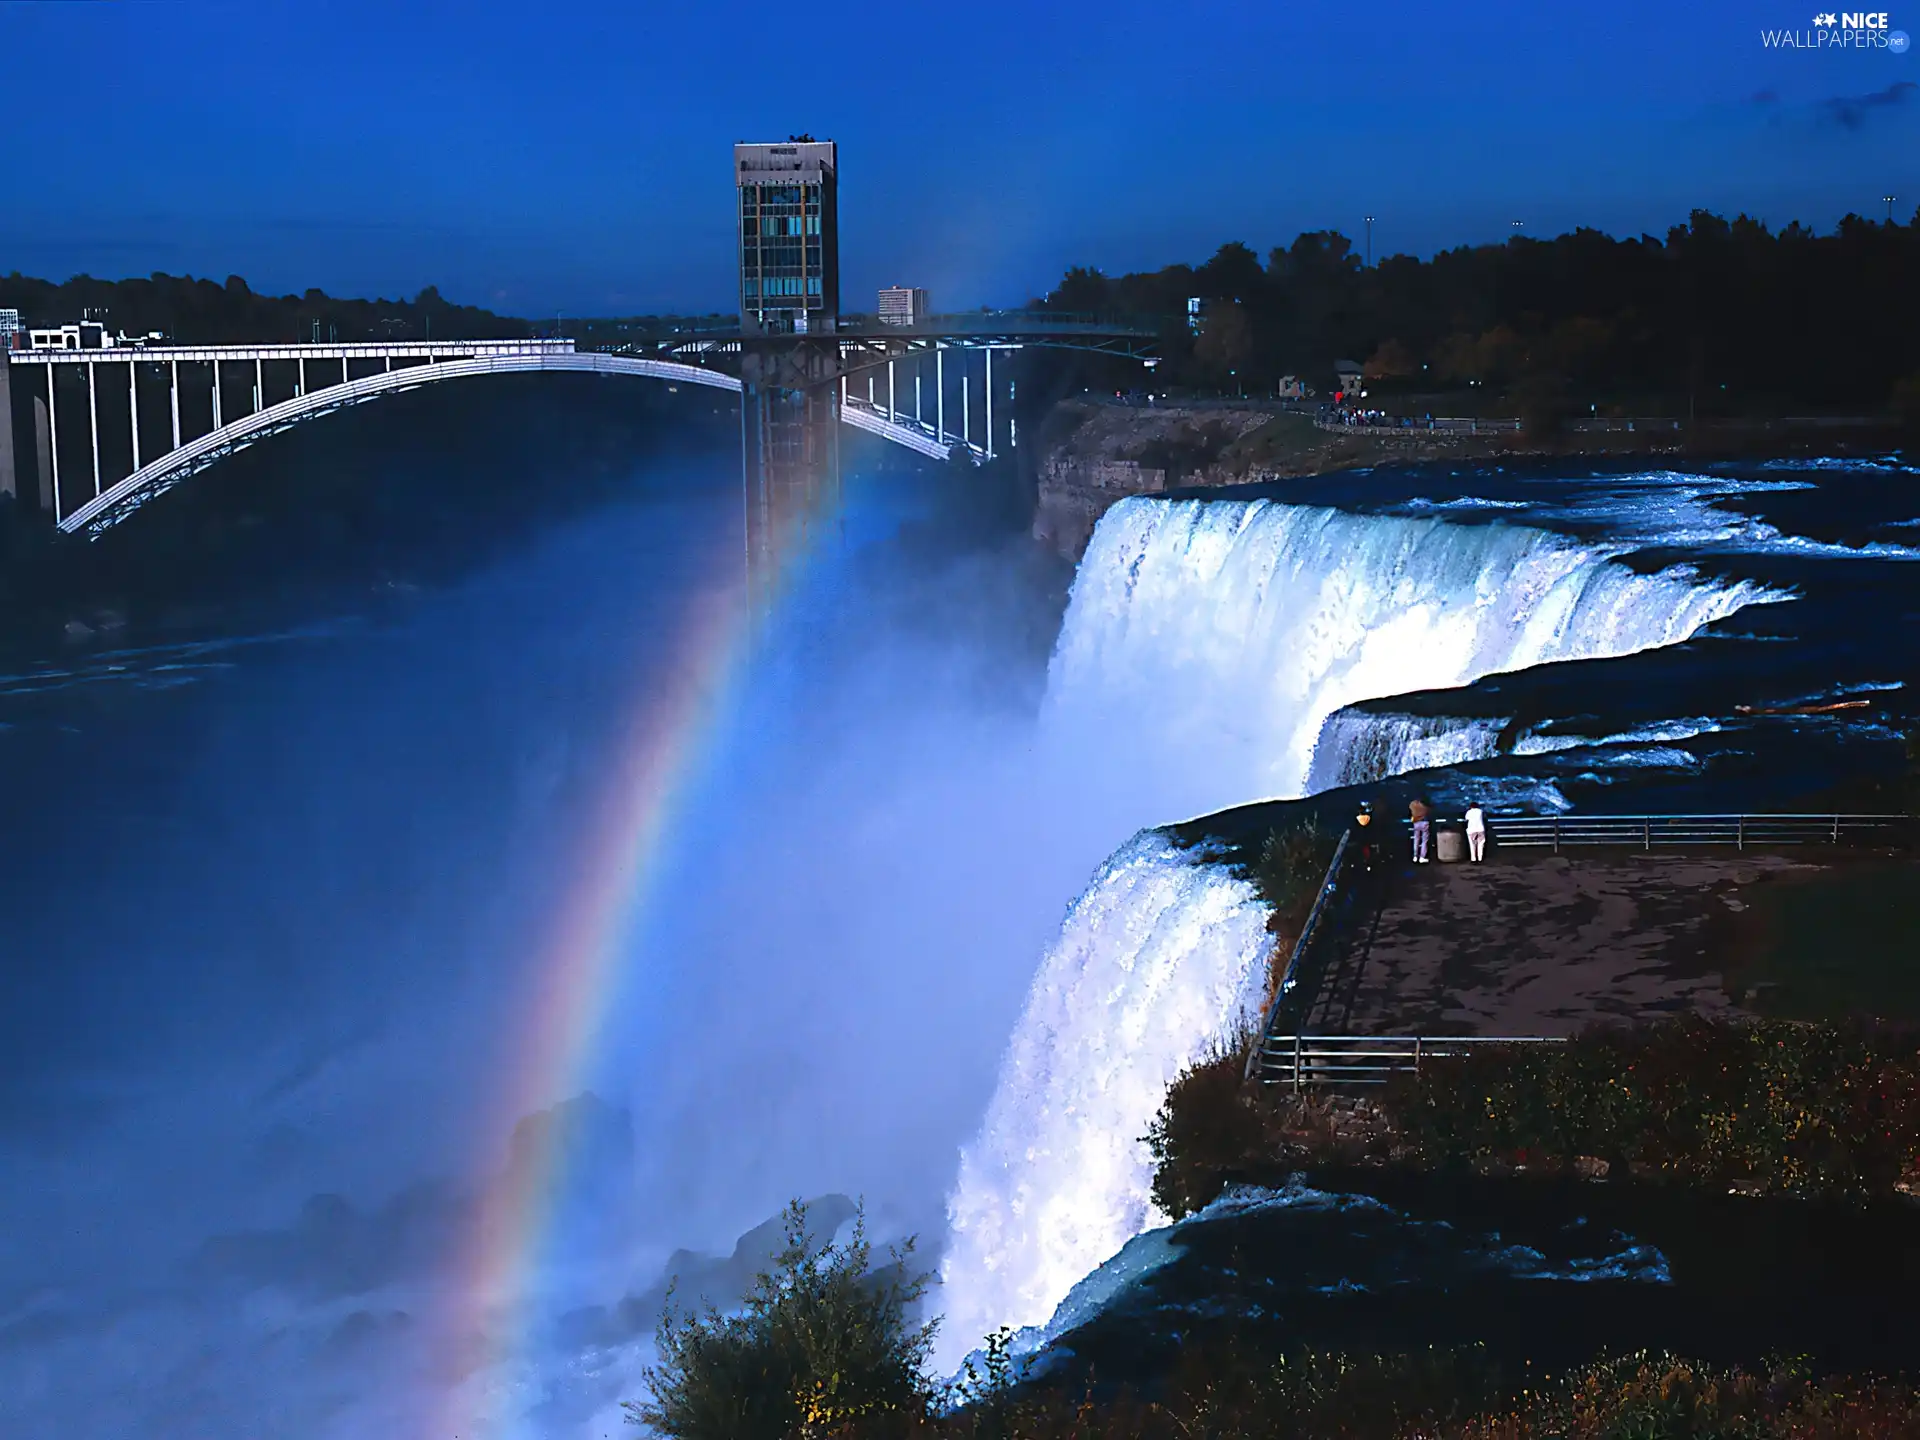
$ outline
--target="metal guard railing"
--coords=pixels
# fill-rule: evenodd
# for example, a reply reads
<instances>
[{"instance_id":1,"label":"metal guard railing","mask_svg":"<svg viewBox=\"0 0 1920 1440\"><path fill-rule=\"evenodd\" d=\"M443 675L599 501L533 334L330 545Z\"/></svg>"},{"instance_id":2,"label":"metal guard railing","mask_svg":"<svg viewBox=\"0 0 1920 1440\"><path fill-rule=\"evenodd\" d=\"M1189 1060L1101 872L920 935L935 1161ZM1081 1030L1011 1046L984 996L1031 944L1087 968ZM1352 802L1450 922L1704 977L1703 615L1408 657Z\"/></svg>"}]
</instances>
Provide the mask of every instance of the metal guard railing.
<instances>
[{"instance_id":1,"label":"metal guard railing","mask_svg":"<svg viewBox=\"0 0 1920 1440\"><path fill-rule=\"evenodd\" d=\"M1263 1037L1271 1034L1279 1023L1283 1008L1291 997L1300 977L1303 959L1307 955L1327 910L1328 903L1338 890L1341 873L1352 837L1352 830L1342 834L1324 875L1318 894L1291 952L1273 1001L1263 1020L1261 1031ZM1256 1049L1250 1058L1245 1075L1250 1079L1259 1063L1260 1050Z\"/></svg>"},{"instance_id":2,"label":"metal guard railing","mask_svg":"<svg viewBox=\"0 0 1920 1440\"><path fill-rule=\"evenodd\" d=\"M1382 1085L1398 1074L1417 1074L1425 1061L1461 1057L1490 1046L1564 1044L1564 1037L1526 1036L1493 1037L1347 1036L1268 1035L1255 1055L1256 1066L1262 1084L1287 1086L1294 1091L1337 1085Z\"/></svg>"},{"instance_id":3,"label":"metal guard railing","mask_svg":"<svg viewBox=\"0 0 1920 1440\"><path fill-rule=\"evenodd\" d=\"M1913 818L1901 815L1835 813L1831 814L1572 815L1504 818L1489 817L1488 831L1491 844L1503 848L1548 848L1555 852L1575 846L1627 846L1650 850L1661 847L1700 846L1767 846L1857 843L1899 843L1912 837Z\"/></svg>"}]
</instances>

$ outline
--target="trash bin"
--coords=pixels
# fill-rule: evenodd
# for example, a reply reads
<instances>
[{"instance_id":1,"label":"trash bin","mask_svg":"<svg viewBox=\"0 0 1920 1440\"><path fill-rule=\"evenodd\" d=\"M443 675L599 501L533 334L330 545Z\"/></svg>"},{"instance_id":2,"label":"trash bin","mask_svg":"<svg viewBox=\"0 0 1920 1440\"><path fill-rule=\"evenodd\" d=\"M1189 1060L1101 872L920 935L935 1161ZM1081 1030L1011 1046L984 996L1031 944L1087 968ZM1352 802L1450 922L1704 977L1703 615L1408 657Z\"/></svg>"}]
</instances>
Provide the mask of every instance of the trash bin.
<instances>
[{"instance_id":1,"label":"trash bin","mask_svg":"<svg viewBox=\"0 0 1920 1440\"><path fill-rule=\"evenodd\" d=\"M1450 826L1439 828L1436 838L1436 857L1441 863L1460 862L1467 858L1466 836L1463 829Z\"/></svg>"}]
</instances>

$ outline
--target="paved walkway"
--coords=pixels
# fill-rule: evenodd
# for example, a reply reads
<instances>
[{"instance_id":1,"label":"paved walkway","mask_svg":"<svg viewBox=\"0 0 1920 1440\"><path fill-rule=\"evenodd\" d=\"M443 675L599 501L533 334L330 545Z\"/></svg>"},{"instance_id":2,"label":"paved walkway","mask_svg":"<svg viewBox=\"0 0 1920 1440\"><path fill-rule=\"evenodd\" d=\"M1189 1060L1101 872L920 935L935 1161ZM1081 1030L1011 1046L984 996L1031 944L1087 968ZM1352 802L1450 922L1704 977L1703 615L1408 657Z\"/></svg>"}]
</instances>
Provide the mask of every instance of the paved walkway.
<instances>
[{"instance_id":1,"label":"paved walkway","mask_svg":"<svg viewBox=\"0 0 1920 1440\"><path fill-rule=\"evenodd\" d=\"M1312 1033L1560 1035L1604 1019L1645 1020L1685 1012L1728 1017L1748 1013L1727 992L1716 954L1730 919L1746 906L1740 891L1755 885L1789 883L1819 874L1821 864L1777 855L1701 856L1594 852L1467 864L1406 865L1388 879L1383 900L1335 960L1308 1019Z\"/></svg>"}]
</instances>

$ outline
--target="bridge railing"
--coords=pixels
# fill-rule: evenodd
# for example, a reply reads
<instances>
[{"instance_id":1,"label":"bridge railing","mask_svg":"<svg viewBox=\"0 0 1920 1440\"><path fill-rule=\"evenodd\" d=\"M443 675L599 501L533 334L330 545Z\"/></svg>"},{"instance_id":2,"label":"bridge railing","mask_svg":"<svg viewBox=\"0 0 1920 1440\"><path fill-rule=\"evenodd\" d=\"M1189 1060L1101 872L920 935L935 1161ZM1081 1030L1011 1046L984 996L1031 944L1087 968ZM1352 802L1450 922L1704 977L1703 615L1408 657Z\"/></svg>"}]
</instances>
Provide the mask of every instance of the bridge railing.
<instances>
[{"instance_id":1,"label":"bridge railing","mask_svg":"<svg viewBox=\"0 0 1920 1440\"><path fill-rule=\"evenodd\" d=\"M850 312L837 316L835 333L923 335L998 334L1011 330L1043 332L1158 336L1170 322L1167 317L1133 314L1114 314L1023 309L971 311L923 316L909 324L882 323L876 315ZM735 316L628 325L585 348L612 349L643 342L679 339L740 338L742 326Z\"/></svg>"},{"instance_id":2,"label":"bridge railing","mask_svg":"<svg viewBox=\"0 0 1920 1440\"><path fill-rule=\"evenodd\" d=\"M969 311L924 316L908 325L884 324L874 315L844 314L838 318L841 330L867 330L884 333L966 334L971 333L993 334L1012 329L1064 332L1117 333L1157 336L1170 324L1168 317L1137 314L1060 311L1032 308Z\"/></svg>"},{"instance_id":3,"label":"bridge railing","mask_svg":"<svg viewBox=\"0 0 1920 1440\"><path fill-rule=\"evenodd\" d=\"M1731 846L1737 849L1816 844L1905 845L1912 840L1915 821L1906 815L1843 813L1816 814L1770 814L1567 815L1532 817L1488 817L1489 842L1505 849L1548 849L1555 853L1575 847L1611 846L1642 849Z\"/></svg>"},{"instance_id":4,"label":"bridge railing","mask_svg":"<svg viewBox=\"0 0 1920 1440\"><path fill-rule=\"evenodd\" d=\"M1467 1056L1492 1046L1549 1045L1566 1043L1563 1037L1527 1036L1469 1036L1451 1037L1272 1034L1265 1037L1249 1069L1266 1085L1283 1086L1297 1093L1314 1088L1381 1085L1401 1074L1417 1074L1425 1062Z\"/></svg>"}]
</instances>

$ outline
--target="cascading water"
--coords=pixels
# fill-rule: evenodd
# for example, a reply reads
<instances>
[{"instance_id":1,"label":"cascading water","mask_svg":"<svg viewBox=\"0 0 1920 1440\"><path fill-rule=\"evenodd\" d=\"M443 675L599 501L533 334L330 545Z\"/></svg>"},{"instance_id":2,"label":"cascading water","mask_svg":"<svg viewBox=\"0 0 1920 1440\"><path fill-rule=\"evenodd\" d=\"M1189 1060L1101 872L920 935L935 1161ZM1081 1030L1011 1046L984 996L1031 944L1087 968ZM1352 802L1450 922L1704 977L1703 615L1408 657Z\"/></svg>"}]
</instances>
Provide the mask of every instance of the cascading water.
<instances>
[{"instance_id":1,"label":"cascading water","mask_svg":"<svg viewBox=\"0 0 1920 1440\"><path fill-rule=\"evenodd\" d=\"M1350 785L1365 784L1418 769L1460 764L1496 755L1504 721L1497 719L1378 714L1362 710L1341 710L1325 720L1314 748L1307 793Z\"/></svg>"},{"instance_id":2,"label":"cascading water","mask_svg":"<svg viewBox=\"0 0 1920 1440\"><path fill-rule=\"evenodd\" d=\"M1786 597L1752 583L1713 583L1682 567L1643 576L1606 551L1532 528L1371 516L1271 503L1129 499L1106 513L1080 566L1050 676L1045 718L1048 742L1082 764L1129 765L1128 796L1160 807L1139 820L1170 820L1256 799L1302 794L1322 725L1340 706L1556 660L1620 655L1676 642L1747 604ZM1172 1079L1258 1005L1268 944L1264 910L1245 881L1149 830L1114 854L1073 907L1033 983L979 1136L966 1148L949 1209L952 1231L943 1269L942 1359L955 1363L995 1327L1041 1325L1075 1283L1150 1224L1150 1157L1142 1139ZM1397 765L1426 745L1454 743L1439 734L1385 737Z\"/></svg>"},{"instance_id":3,"label":"cascading water","mask_svg":"<svg viewBox=\"0 0 1920 1440\"><path fill-rule=\"evenodd\" d=\"M1469 525L1433 518L1366 516L1268 501L1162 501L1136 496L1107 511L1079 568L1050 677L1045 723L1054 744L1153 775L1160 812L1135 819L1167 821L1264 798L1293 798L1305 793L1321 726L1338 708L1359 700L1465 684L1492 673L1561 660L1616 656L1677 642L1749 603L1786 597L1752 582L1713 583L1683 565L1646 576L1617 561L1618 550L1580 544L1543 530L1499 523Z\"/></svg>"},{"instance_id":4,"label":"cascading water","mask_svg":"<svg viewBox=\"0 0 1920 1440\"><path fill-rule=\"evenodd\" d=\"M992 1329L1042 1322L1075 1283L1149 1225L1151 1168L1141 1138L1173 1079L1213 1041L1255 1018L1263 995L1266 910L1249 883L1154 831L1144 831L1112 856L1068 913L1060 936L1044 958L1003 1066L981 1135L965 1152L950 1211L953 1233L943 1271L945 1310L941 1349L957 1362Z\"/></svg>"}]
</instances>

